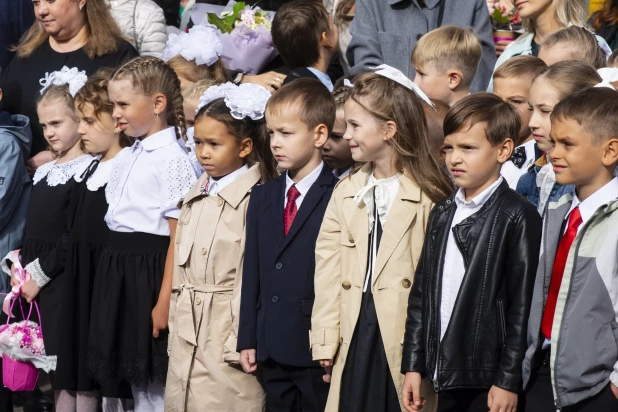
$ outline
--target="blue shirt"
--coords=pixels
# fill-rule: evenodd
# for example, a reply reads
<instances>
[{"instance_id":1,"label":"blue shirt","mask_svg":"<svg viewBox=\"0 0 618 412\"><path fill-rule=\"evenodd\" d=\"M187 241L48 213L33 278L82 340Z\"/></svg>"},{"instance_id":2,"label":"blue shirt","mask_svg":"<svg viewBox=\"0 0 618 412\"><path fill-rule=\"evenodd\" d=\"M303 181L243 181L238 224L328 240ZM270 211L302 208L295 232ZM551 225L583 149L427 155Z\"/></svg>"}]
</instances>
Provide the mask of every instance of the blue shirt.
<instances>
[{"instance_id":1,"label":"blue shirt","mask_svg":"<svg viewBox=\"0 0 618 412\"><path fill-rule=\"evenodd\" d=\"M311 67L307 67L307 69L313 73L328 89L332 94L334 87L332 82L328 75L316 69Z\"/></svg>"}]
</instances>

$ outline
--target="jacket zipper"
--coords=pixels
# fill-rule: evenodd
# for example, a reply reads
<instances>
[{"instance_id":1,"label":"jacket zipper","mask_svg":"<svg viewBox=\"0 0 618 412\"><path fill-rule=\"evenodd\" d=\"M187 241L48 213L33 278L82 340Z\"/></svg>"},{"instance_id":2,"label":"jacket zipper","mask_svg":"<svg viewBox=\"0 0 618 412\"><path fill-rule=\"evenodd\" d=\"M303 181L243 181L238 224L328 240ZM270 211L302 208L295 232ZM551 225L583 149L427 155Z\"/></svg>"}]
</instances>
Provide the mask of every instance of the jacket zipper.
<instances>
[{"instance_id":1,"label":"jacket zipper","mask_svg":"<svg viewBox=\"0 0 618 412\"><path fill-rule=\"evenodd\" d=\"M501 331L502 335L502 346L505 346L506 336L506 332L505 317L503 301L504 300L500 299L497 302L500 321Z\"/></svg>"}]
</instances>

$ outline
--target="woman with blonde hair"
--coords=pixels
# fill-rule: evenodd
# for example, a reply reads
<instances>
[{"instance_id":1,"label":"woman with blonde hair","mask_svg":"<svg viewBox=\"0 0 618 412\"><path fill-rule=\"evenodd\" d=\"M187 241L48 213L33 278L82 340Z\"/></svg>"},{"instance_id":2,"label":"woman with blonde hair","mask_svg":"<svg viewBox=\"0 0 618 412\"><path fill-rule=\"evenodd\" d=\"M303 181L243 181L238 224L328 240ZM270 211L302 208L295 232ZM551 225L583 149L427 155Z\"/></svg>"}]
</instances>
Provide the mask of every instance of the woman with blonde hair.
<instances>
[{"instance_id":1,"label":"woman with blonde hair","mask_svg":"<svg viewBox=\"0 0 618 412\"><path fill-rule=\"evenodd\" d=\"M46 150L47 146L38 118L35 105L41 86L38 81L43 78L45 83L53 81L48 73L61 70L63 66L78 67L89 75L104 67L115 67L124 61L137 56L135 49L123 39L122 33L111 15L106 0L61 0L49 1L33 0L33 6L37 21L29 29L15 48L16 55L2 75L0 85L4 93L4 109L11 113L19 113L29 117L33 135L31 150L31 158L28 163L31 174L40 165L53 160L52 154Z\"/></svg>"}]
</instances>

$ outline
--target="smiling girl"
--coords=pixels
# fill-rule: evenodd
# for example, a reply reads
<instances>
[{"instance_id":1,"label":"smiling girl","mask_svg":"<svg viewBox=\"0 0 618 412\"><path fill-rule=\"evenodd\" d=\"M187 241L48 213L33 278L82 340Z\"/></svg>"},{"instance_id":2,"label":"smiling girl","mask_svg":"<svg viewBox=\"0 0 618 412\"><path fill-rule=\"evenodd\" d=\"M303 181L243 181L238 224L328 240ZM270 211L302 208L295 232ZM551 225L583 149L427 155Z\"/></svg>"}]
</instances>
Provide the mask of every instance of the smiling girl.
<instances>
[{"instance_id":1,"label":"smiling girl","mask_svg":"<svg viewBox=\"0 0 618 412\"><path fill-rule=\"evenodd\" d=\"M529 110L531 114L529 126L538 147L545 154L534 163L534 167L519 179L516 190L536 206L542 217L548 202L557 201L562 195L573 191L573 186L563 186L556 183L555 176L549 158L549 153L552 147L551 136L551 125L550 116L555 105L567 96L585 88L592 87L601 82L601 78L593 67L585 63L574 61L563 61L555 64L547 68L533 80L529 97Z\"/></svg>"},{"instance_id":2,"label":"smiling girl","mask_svg":"<svg viewBox=\"0 0 618 412\"><path fill-rule=\"evenodd\" d=\"M162 60L151 57L137 57L112 72L107 89L113 105L113 114L116 130L136 139L135 143L119 156L113 167L106 190L106 197L109 204L104 220L111 231L98 265L94 288L88 355L90 372L100 384L124 380L131 384L137 410L163 411L164 386L167 370L167 328L174 254L174 236L180 211L177 204L197 179L187 155L176 140L186 137L180 83L175 73Z\"/></svg>"}]
</instances>

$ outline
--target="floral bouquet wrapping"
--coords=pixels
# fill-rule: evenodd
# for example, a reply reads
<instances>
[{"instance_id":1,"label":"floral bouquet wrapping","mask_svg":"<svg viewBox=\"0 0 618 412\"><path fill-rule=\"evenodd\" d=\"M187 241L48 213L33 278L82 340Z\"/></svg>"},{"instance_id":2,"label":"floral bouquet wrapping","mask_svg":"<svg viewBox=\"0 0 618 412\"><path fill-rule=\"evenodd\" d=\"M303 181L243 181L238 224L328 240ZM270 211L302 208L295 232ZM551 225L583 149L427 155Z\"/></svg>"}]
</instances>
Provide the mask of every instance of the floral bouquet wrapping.
<instances>
[{"instance_id":1,"label":"floral bouquet wrapping","mask_svg":"<svg viewBox=\"0 0 618 412\"><path fill-rule=\"evenodd\" d=\"M223 46L221 57L226 67L231 71L254 75L260 72L278 53L272 42L271 30L272 18L271 14L256 7L252 9L243 2L234 3L232 12L225 12L218 16L214 13L207 13L207 22L202 22L215 26L221 33L220 39Z\"/></svg>"}]
</instances>

